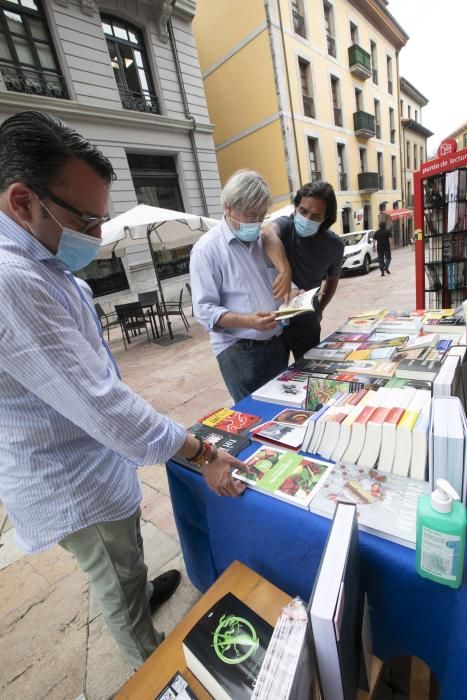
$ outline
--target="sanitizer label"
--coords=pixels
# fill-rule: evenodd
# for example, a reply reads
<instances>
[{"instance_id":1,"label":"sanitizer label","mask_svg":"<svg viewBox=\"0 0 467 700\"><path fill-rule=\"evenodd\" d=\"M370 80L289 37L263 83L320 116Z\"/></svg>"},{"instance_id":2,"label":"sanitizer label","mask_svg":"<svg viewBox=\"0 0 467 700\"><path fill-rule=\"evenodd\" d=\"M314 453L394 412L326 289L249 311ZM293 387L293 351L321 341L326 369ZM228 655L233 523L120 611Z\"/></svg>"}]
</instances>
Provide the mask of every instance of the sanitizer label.
<instances>
[{"instance_id":1,"label":"sanitizer label","mask_svg":"<svg viewBox=\"0 0 467 700\"><path fill-rule=\"evenodd\" d=\"M423 526L422 531L421 564L421 569L427 573L449 581L454 581L456 578L460 549L460 536L438 532Z\"/></svg>"}]
</instances>

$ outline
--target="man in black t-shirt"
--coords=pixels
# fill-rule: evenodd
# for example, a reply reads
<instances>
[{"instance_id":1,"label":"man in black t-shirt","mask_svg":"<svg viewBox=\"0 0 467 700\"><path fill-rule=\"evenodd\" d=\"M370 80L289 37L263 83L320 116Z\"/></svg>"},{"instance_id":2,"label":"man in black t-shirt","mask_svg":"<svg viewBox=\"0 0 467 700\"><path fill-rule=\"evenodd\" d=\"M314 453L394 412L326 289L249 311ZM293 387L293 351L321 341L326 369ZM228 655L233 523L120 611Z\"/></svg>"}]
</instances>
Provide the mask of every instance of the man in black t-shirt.
<instances>
[{"instance_id":1,"label":"man in black t-shirt","mask_svg":"<svg viewBox=\"0 0 467 700\"><path fill-rule=\"evenodd\" d=\"M334 295L338 285L343 259L344 246L342 240L328 228L335 223L337 215L337 204L335 194L331 184L324 182L314 182L303 185L297 192L294 199L295 211L290 217L280 217L269 224L263 231L263 241L265 252L278 269L280 261L276 261L277 237L282 241L291 270L293 283L300 289L308 290L322 285L319 310L315 313L306 313L290 320L290 324L284 330L284 338L295 359L299 358L308 350L320 342L320 323L323 311Z\"/></svg>"},{"instance_id":2,"label":"man in black t-shirt","mask_svg":"<svg viewBox=\"0 0 467 700\"><path fill-rule=\"evenodd\" d=\"M385 272L390 275L389 267L391 260L391 253L390 242L389 240L392 236L391 232L384 221L380 225L379 229L374 234L374 246L376 242L376 247L381 275L384 276Z\"/></svg>"}]
</instances>

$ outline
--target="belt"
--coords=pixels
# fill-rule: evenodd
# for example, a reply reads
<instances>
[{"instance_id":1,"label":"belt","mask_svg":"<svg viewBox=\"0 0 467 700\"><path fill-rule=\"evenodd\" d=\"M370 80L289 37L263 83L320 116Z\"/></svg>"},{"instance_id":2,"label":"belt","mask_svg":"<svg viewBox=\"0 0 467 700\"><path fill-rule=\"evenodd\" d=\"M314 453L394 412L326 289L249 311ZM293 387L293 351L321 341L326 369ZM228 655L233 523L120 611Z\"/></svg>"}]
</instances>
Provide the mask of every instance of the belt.
<instances>
[{"instance_id":1,"label":"belt","mask_svg":"<svg viewBox=\"0 0 467 700\"><path fill-rule=\"evenodd\" d=\"M281 338L281 335L275 335L270 338L264 340L250 339L241 339L236 341L235 345L242 347L243 349L247 349L252 347L256 345L265 345L272 342L277 340L277 339Z\"/></svg>"}]
</instances>

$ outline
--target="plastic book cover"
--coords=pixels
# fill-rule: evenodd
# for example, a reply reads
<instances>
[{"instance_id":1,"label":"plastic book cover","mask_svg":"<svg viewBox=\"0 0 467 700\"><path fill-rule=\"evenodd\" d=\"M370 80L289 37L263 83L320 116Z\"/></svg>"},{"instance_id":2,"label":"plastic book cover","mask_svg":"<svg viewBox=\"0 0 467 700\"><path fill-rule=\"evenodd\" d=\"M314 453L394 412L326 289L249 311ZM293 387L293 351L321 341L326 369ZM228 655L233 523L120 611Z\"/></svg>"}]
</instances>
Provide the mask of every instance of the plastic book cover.
<instances>
[{"instance_id":1,"label":"plastic book cover","mask_svg":"<svg viewBox=\"0 0 467 700\"><path fill-rule=\"evenodd\" d=\"M237 434L250 429L254 425L258 423L261 419L257 416L225 408L221 408L203 417L199 422L210 427L215 427L226 432Z\"/></svg>"},{"instance_id":2,"label":"plastic book cover","mask_svg":"<svg viewBox=\"0 0 467 700\"><path fill-rule=\"evenodd\" d=\"M339 463L332 467L313 495L310 505L310 511L332 518L337 500L357 504L359 528L381 537L415 549L417 503L419 496L429 494L430 488L428 482L380 472L355 465L344 465Z\"/></svg>"},{"instance_id":3,"label":"plastic book cover","mask_svg":"<svg viewBox=\"0 0 467 700\"><path fill-rule=\"evenodd\" d=\"M310 418L313 414L313 411L296 409L285 409L282 411L273 418L273 421L290 425L295 426L303 426L307 424Z\"/></svg>"},{"instance_id":4,"label":"plastic book cover","mask_svg":"<svg viewBox=\"0 0 467 700\"><path fill-rule=\"evenodd\" d=\"M249 486L272 496L286 501L307 509L313 493L330 464L323 461L311 459L299 454L290 452L271 446L259 448L252 456L245 460L243 466L234 470L233 477L242 480Z\"/></svg>"},{"instance_id":5,"label":"plastic book cover","mask_svg":"<svg viewBox=\"0 0 467 700\"><path fill-rule=\"evenodd\" d=\"M306 429L304 425L290 425L272 420L264 423L259 426L252 431L251 435L255 440L269 442L280 445L288 449L297 450L301 447L304 439Z\"/></svg>"},{"instance_id":6,"label":"plastic book cover","mask_svg":"<svg viewBox=\"0 0 467 700\"><path fill-rule=\"evenodd\" d=\"M170 680L162 691L154 700L176 700L177 698L180 700L197 700L197 696L196 696L187 682L180 673L177 672Z\"/></svg>"}]
</instances>

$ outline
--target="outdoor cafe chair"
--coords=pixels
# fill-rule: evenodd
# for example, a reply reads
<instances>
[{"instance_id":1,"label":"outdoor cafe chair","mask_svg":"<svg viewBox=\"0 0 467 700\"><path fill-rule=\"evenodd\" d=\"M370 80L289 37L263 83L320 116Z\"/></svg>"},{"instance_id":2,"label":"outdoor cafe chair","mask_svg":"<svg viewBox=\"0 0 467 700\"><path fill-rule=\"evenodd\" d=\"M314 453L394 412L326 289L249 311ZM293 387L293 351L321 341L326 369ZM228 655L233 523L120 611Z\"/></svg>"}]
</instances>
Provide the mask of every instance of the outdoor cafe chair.
<instances>
[{"instance_id":1,"label":"outdoor cafe chair","mask_svg":"<svg viewBox=\"0 0 467 700\"><path fill-rule=\"evenodd\" d=\"M167 316L172 316L177 315L181 317L187 331L189 331L189 324L183 309L183 296L184 288L182 287L180 291L179 300L178 302L165 302L165 307Z\"/></svg>"},{"instance_id":2,"label":"outdoor cafe chair","mask_svg":"<svg viewBox=\"0 0 467 700\"><path fill-rule=\"evenodd\" d=\"M150 343L150 337L148 329L148 323L152 330L152 323L142 308L140 302L129 303L115 306L115 310L119 321L125 348L127 350L127 343L131 345L130 334L135 336L145 329L147 337L148 343Z\"/></svg>"},{"instance_id":3,"label":"outdoor cafe chair","mask_svg":"<svg viewBox=\"0 0 467 700\"><path fill-rule=\"evenodd\" d=\"M110 341L110 330L112 327L119 326L120 322L115 311L108 313L104 312L102 307L99 303L95 303L95 310L103 331L107 330L108 341Z\"/></svg>"},{"instance_id":4,"label":"outdoor cafe chair","mask_svg":"<svg viewBox=\"0 0 467 700\"><path fill-rule=\"evenodd\" d=\"M143 309L148 309L145 314L152 320L153 336L159 337L159 332L157 326L157 319L159 319L160 333L162 335L164 328L163 319L161 315L161 307L159 299L159 294L157 290L143 292L138 294L138 299Z\"/></svg>"}]
</instances>

